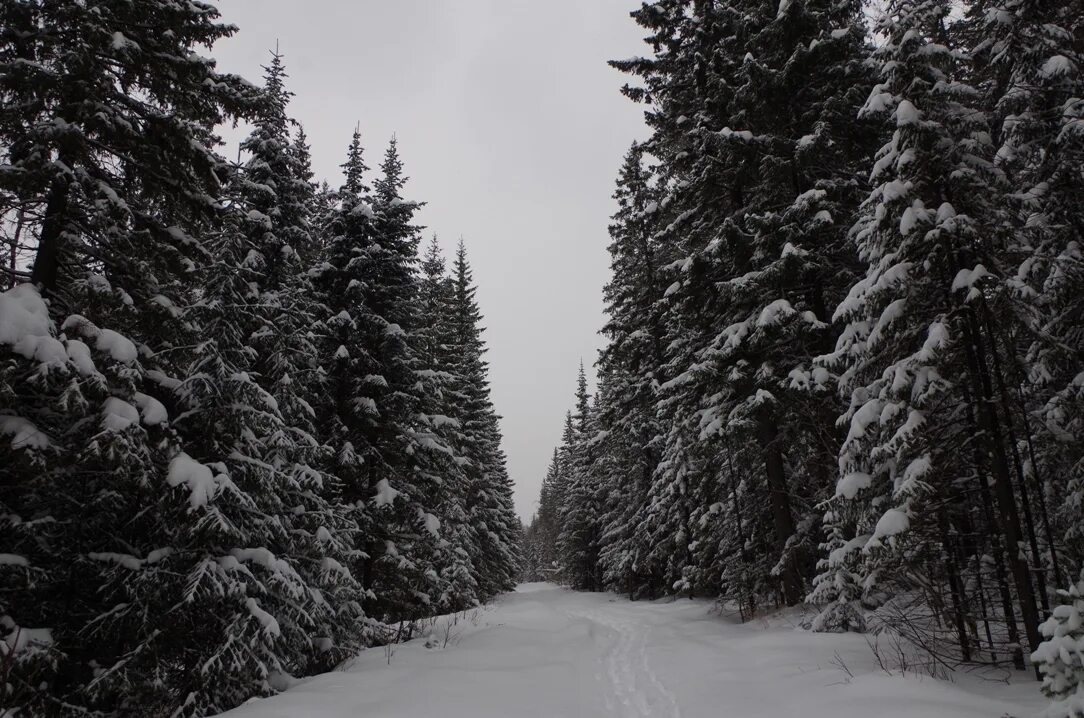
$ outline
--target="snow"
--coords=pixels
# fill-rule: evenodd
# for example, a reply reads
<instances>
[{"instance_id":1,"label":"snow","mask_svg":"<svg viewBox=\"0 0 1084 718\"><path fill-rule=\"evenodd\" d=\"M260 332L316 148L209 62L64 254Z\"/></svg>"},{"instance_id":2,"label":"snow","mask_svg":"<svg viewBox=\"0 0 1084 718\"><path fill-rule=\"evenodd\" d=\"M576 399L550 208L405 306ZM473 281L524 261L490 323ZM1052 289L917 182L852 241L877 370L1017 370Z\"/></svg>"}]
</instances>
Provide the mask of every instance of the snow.
<instances>
[{"instance_id":1,"label":"snow","mask_svg":"<svg viewBox=\"0 0 1084 718\"><path fill-rule=\"evenodd\" d=\"M259 605L255 598L249 597L246 601L246 605L250 613L261 625L265 634L274 637L278 637L281 633L280 627L278 621L269 613L263 610Z\"/></svg>"},{"instance_id":2,"label":"snow","mask_svg":"<svg viewBox=\"0 0 1084 718\"><path fill-rule=\"evenodd\" d=\"M82 341L75 339L68 339L65 346L68 358L75 367L78 372L84 376L90 376L99 375L93 361L89 347Z\"/></svg>"},{"instance_id":3,"label":"snow","mask_svg":"<svg viewBox=\"0 0 1084 718\"><path fill-rule=\"evenodd\" d=\"M765 306L758 317L756 324L761 328L770 327L778 324L796 312L788 301L784 299L777 299Z\"/></svg>"},{"instance_id":4,"label":"snow","mask_svg":"<svg viewBox=\"0 0 1084 718\"><path fill-rule=\"evenodd\" d=\"M0 294L0 344L15 345L27 336L44 337L51 336L51 324L49 319L47 306L34 285L26 283L18 285Z\"/></svg>"},{"instance_id":5,"label":"snow","mask_svg":"<svg viewBox=\"0 0 1084 718\"><path fill-rule=\"evenodd\" d=\"M64 321L61 328L67 332L77 332L84 336L95 340L95 349L108 354L116 361L127 364L133 363L138 358L138 352L136 346L130 339L110 329L100 329L82 315L72 314Z\"/></svg>"},{"instance_id":6,"label":"snow","mask_svg":"<svg viewBox=\"0 0 1084 718\"><path fill-rule=\"evenodd\" d=\"M148 426L153 426L165 423L168 419L168 414L164 405L155 398L140 392L136 392L132 397L138 407L142 416L143 423Z\"/></svg>"},{"instance_id":7,"label":"snow","mask_svg":"<svg viewBox=\"0 0 1084 718\"><path fill-rule=\"evenodd\" d=\"M170 377L157 370L147 370L145 374L147 378L162 387L171 390L173 390L180 386L182 382L176 378Z\"/></svg>"},{"instance_id":8,"label":"snow","mask_svg":"<svg viewBox=\"0 0 1084 718\"><path fill-rule=\"evenodd\" d=\"M354 208L350 210L350 214L356 216L363 216L369 219L375 219L376 217L374 210L369 204L359 201Z\"/></svg>"},{"instance_id":9,"label":"snow","mask_svg":"<svg viewBox=\"0 0 1084 718\"><path fill-rule=\"evenodd\" d=\"M879 84L874 86L870 95L860 113L863 116L873 114L879 114L884 112L894 105L895 99L894 95L887 91L888 87L884 84Z\"/></svg>"},{"instance_id":10,"label":"snow","mask_svg":"<svg viewBox=\"0 0 1084 718\"><path fill-rule=\"evenodd\" d=\"M441 524L439 518L435 515L424 511L423 522L426 529L434 538L440 538L440 530Z\"/></svg>"},{"instance_id":11,"label":"snow","mask_svg":"<svg viewBox=\"0 0 1084 718\"><path fill-rule=\"evenodd\" d=\"M896 108L895 114L897 126L904 126L914 124L918 122L920 118L920 111L909 101L904 99L899 102Z\"/></svg>"},{"instance_id":12,"label":"snow","mask_svg":"<svg viewBox=\"0 0 1084 718\"><path fill-rule=\"evenodd\" d=\"M42 647L50 646L53 642L51 631L46 628L29 628L22 626L17 627L0 621L0 628L6 628L10 629L0 644L0 658L13 653L19 653L25 651L29 646L34 645Z\"/></svg>"},{"instance_id":13,"label":"snow","mask_svg":"<svg viewBox=\"0 0 1084 718\"><path fill-rule=\"evenodd\" d=\"M47 306L34 285L20 284L0 294L0 344L10 344L14 352L26 358L48 365L64 365L68 358L64 345L52 335Z\"/></svg>"},{"instance_id":14,"label":"snow","mask_svg":"<svg viewBox=\"0 0 1084 718\"><path fill-rule=\"evenodd\" d=\"M63 343L51 336L39 336L27 334L14 344L13 351L29 359L48 365L62 365L67 362L68 356Z\"/></svg>"},{"instance_id":15,"label":"snow","mask_svg":"<svg viewBox=\"0 0 1084 718\"><path fill-rule=\"evenodd\" d=\"M1072 61L1068 58L1060 54L1052 56L1045 61L1039 71L1039 75L1044 78L1054 77L1060 75L1071 75L1075 73L1075 67Z\"/></svg>"},{"instance_id":16,"label":"snow","mask_svg":"<svg viewBox=\"0 0 1084 718\"><path fill-rule=\"evenodd\" d=\"M901 235L906 236L910 234L914 229L918 222L918 218L914 208L912 207L907 207L901 215L899 230Z\"/></svg>"},{"instance_id":17,"label":"snow","mask_svg":"<svg viewBox=\"0 0 1084 718\"><path fill-rule=\"evenodd\" d=\"M133 424L139 424L139 414L136 408L127 402L115 397L108 397L103 404L102 415L102 425L107 431L118 432L123 431Z\"/></svg>"},{"instance_id":18,"label":"snow","mask_svg":"<svg viewBox=\"0 0 1084 718\"><path fill-rule=\"evenodd\" d=\"M49 437L38 429L32 422L22 417L10 415L0 415L0 435L6 435L11 436L11 446L14 450L24 448L42 450L50 446Z\"/></svg>"},{"instance_id":19,"label":"snow","mask_svg":"<svg viewBox=\"0 0 1084 718\"><path fill-rule=\"evenodd\" d=\"M735 131L728 127L724 127L717 134L721 137L728 139L735 138L741 141L749 142L753 140L754 136L752 132L748 130L743 130ZM747 54L746 59L748 61L752 61L752 56Z\"/></svg>"},{"instance_id":20,"label":"snow","mask_svg":"<svg viewBox=\"0 0 1084 718\"><path fill-rule=\"evenodd\" d=\"M983 264L978 264L972 269L966 268L959 270L953 281L951 288L953 292L964 289L971 289L973 285L984 277L991 276Z\"/></svg>"},{"instance_id":21,"label":"snow","mask_svg":"<svg viewBox=\"0 0 1084 718\"><path fill-rule=\"evenodd\" d=\"M936 223L940 225L944 224L957 216L955 209L949 202L943 202L938 208L936 215Z\"/></svg>"},{"instance_id":22,"label":"snow","mask_svg":"<svg viewBox=\"0 0 1084 718\"><path fill-rule=\"evenodd\" d=\"M180 452L170 463L167 475L167 483L171 486L178 486L184 484L190 491L190 506L194 509L205 505L214 497L219 483L210 468L192 458L186 452Z\"/></svg>"},{"instance_id":23,"label":"snow","mask_svg":"<svg viewBox=\"0 0 1084 718\"><path fill-rule=\"evenodd\" d=\"M132 47L138 49L139 45L135 42L127 37L120 31L113 32L111 45L114 50L122 50L128 47Z\"/></svg>"},{"instance_id":24,"label":"snow","mask_svg":"<svg viewBox=\"0 0 1084 718\"><path fill-rule=\"evenodd\" d=\"M86 555L92 560L115 563L127 569L135 571L141 569L143 562L139 559L132 555L110 552L91 552Z\"/></svg>"},{"instance_id":25,"label":"snow","mask_svg":"<svg viewBox=\"0 0 1084 718\"><path fill-rule=\"evenodd\" d=\"M874 530L873 541L887 537L891 537L904 532L909 528L909 517L905 511L897 509L889 509L879 519Z\"/></svg>"},{"instance_id":26,"label":"snow","mask_svg":"<svg viewBox=\"0 0 1084 718\"><path fill-rule=\"evenodd\" d=\"M110 329L99 329L96 340L96 349L109 354L114 360L128 364L134 362L138 355L136 347L132 341L120 334Z\"/></svg>"},{"instance_id":27,"label":"snow","mask_svg":"<svg viewBox=\"0 0 1084 718\"><path fill-rule=\"evenodd\" d=\"M872 478L869 474L861 472L851 472L838 481L836 489L836 497L841 496L848 500L853 500L860 490L868 488L872 482Z\"/></svg>"},{"instance_id":28,"label":"snow","mask_svg":"<svg viewBox=\"0 0 1084 718\"><path fill-rule=\"evenodd\" d=\"M891 180L880 187L880 193L884 202L890 202L906 196L909 190L908 186L904 183L898 180Z\"/></svg>"},{"instance_id":29,"label":"snow","mask_svg":"<svg viewBox=\"0 0 1084 718\"><path fill-rule=\"evenodd\" d=\"M382 479L377 482L376 488L375 505L380 506L392 504L400 492L394 489L386 479Z\"/></svg>"},{"instance_id":30,"label":"snow","mask_svg":"<svg viewBox=\"0 0 1084 718\"><path fill-rule=\"evenodd\" d=\"M365 715L383 718L534 718L619 716L629 718L870 718L934 718L989 718L1030 715L1044 703L1031 674L1018 673L1016 683L1007 684L970 673L955 674L952 682L880 668L863 635L811 633L794 627L801 616L791 610L742 625L728 610L719 615L710 601L630 602L614 594L573 592L547 584L524 584L486 608L437 619L422 637L390 649L369 649L337 671L301 681L279 696L254 700L223 715L233 718L354 718Z\"/></svg>"}]
</instances>

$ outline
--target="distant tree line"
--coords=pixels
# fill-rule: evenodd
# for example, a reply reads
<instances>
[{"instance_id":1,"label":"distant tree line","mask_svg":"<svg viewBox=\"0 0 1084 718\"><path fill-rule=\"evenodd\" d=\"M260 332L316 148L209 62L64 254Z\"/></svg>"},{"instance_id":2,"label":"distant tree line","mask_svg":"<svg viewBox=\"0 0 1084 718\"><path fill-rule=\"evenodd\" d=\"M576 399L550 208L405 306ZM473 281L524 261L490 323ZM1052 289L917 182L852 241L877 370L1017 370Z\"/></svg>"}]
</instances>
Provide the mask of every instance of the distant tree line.
<instances>
[{"instance_id":1,"label":"distant tree line","mask_svg":"<svg viewBox=\"0 0 1084 718\"><path fill-rule=\"evenodd\" d=\"M405 175L394 138L373 172L355 130L337 190L313 180L307 138L290 116L282 55L272 55L261 88L217 70L199 51L234 33L211 4L194 0L18 1L0 3L0 218L11 261L4 262L0 306L0 715L204 716L282 689L294 678L329 669L364 647L401 638L415 619L471 607L515 585L519 530L489 386L475 285L462 243L448 272L435 239L419 257L418 203L404 198ZM238 118L252 124L236 165L221 157L215 127Z\"/></svg>"},{"instance_id":2,"label":"distant tree line","mask_svg":"<svg viewBox=\"0 0 1084 718\"><path fill-rule=\"evenodd\" d=\"M526 569L534 577L554 576L577 589L621 591L634 598L681 594L716 597L748 619L769 608L809 601L819 609L811 627L824 631L891 629L943 659L1023 666L1031 652L1062 715L1084 716L1083 583L1065 594L1084 566L1084 10L1081 0L893 0L873 8L860 0L656 0L631 13L648 36L649 56L611 62L634 79L623 92L644 107L651 137L631 147L618 174L610 242L611 267L597 393L590 399L583 379L526 536Z\"/></svg>"}]
</instances>

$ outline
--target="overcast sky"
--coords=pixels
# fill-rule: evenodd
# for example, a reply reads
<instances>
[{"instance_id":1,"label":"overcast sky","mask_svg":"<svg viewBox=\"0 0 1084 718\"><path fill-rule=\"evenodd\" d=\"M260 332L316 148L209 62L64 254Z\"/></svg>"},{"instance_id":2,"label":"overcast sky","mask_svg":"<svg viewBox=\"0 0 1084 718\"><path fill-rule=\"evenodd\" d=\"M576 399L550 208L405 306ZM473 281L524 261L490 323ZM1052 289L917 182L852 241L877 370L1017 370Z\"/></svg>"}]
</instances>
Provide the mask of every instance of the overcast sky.
<instances>
[{"instance_id":1,"label":"overcast sky","mask_svg":"<svg viewBox=\"0 0 1084 718\"><path fill-rule=\"evenodd\" d=\"M241 27L239 33L213 48L221 69L258 81L277 40L295 96L289 111L304 125L311 142L315 174L336 186L353 127L360 122L369 166L377 166L387 141L395 133L410 181L406 196L427 202L419 218L450 253L461 235L466 241L487 329L493 400L500 415L518 511L526 520L535 510L539 488L571 400L581 356L592 378L602 320L601 289L608 275L607 228L615 173L630 141L644 137L641 109L619 94L624 77L606 65L606 60L644 54L641 29L627 16L637 0L221 0L223 18Z\"/></svg>"}]
</instances>

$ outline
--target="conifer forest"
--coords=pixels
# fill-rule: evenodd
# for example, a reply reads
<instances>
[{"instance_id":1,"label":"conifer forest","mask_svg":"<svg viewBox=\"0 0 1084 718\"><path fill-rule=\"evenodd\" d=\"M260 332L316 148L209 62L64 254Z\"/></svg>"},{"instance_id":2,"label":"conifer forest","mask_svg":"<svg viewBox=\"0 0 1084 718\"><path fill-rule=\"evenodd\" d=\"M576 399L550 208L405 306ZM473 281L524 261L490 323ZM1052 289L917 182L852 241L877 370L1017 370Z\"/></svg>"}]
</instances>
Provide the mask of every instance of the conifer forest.
<instances>
[{"instance_id":1,"label":"conifer forest","mask_svg":"<svg viewBox=\"0 0 1084 718\"><path fill-rule=\"evenodd\" d=\"M414 197L397 136L372 138L363 115L350 136L309 136L293 113L289 44L265 54L262 75L246 79L211 60L218 45L245 34L207 0L0 0L0 716L305 716L715 716L845 718L880 716L1084 718L1084 0L649 0L595 13L643 38L638 55L609 61L611 84L647 125L610 172L609 216L592 237L610 256L602 286L601 351L568 366L568 412L545 428L561 430L535 503L518 517L501 418L491 392L490 342L469 235L449 252L420 218L440 197ZM342 148L335 176L318 176L312 153ZM781 703L735 702L743 690ZM238 146L223 135L242 126Z\"/></svg>"}]
</instances>

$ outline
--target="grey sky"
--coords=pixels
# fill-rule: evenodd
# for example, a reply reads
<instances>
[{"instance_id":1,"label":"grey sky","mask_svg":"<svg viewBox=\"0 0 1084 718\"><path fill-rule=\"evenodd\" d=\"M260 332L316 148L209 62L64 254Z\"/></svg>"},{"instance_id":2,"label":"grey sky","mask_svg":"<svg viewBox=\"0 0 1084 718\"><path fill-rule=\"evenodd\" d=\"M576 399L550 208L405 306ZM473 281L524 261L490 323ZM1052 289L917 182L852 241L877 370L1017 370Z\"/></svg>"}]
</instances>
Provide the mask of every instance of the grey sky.
<instances>
[{"instance_id":1,"label":"grey sky","mask_svg":"<svg viewBox=\"0 0 1084 718\"><path fill-rule=\"evenodd\" d=\"M352 128L360 121L369 166L377 166L389 136L396 133L408 175L407 196L428 202L419 218L450 253L461 234L466 240L486 321L493 399L499 410L518 511L526 519L534 512L538 490L572 396L580 357L590 370L602 340L597 333L603 320L601 290L608 274L607 226L616 169L631 140L644 136L641 110L618 93L625 78L605 64L606 60L644 54L643 33L627 15L640 3L636 0L225 0L219 3L225 20L238 24L241 32L213 49L221 68L258 82L277 40L290 76L291 114L303 123L311 140L315 174L336 186Z\"/></svg>"}]
</instances>

